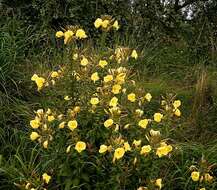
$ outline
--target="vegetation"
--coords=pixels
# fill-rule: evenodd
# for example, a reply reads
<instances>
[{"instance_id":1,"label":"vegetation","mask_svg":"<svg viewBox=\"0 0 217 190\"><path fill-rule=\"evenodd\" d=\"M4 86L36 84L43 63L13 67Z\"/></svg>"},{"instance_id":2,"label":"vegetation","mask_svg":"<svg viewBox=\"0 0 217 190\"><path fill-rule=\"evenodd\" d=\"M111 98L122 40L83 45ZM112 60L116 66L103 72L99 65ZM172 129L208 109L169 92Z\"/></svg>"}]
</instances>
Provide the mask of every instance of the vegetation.
<instances>
[{"instance_id":1,"label":"vegetation","mask_svg":"<svg viewBox=\"0 0 217 190\"><path fill-rule=\"evenodd\" d=\"M217 2L210 0L199 1L189 0L160 1L146 0L123 1L109 0L95 0L85 1L79 0L51 1L31 0L9 1L3 0L0 4L1 23L0 44L0 190L15 189L46 190L93 189L122 189L155 190L159 189L176 190L217 190L217 144L216 140L217 110L217 53L217 38L216 34Z\"/></svg>"}]
</instances>

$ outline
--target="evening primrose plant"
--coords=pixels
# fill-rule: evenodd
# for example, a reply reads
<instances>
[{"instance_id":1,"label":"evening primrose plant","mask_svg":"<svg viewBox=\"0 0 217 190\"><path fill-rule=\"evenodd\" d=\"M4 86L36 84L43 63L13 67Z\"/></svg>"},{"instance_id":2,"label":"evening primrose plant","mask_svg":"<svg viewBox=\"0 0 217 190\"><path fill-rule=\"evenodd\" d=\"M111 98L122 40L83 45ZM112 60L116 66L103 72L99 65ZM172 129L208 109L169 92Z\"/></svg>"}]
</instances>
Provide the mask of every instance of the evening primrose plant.
<instances>
[{"instance_id":1,"label":"evening primrose plant","mask_svg":"<svg viewBox=\"0 0 217 190\"><path fill-rule=\"evenodd\" d=\"M41 146L43 155L41 159L51 159L52 174L43 173L43 180L49 186L42 188L53 189L57 183L64 184L60 189L65 189L77 186L82 185L82 189L100 189L107 188L100 185L101 180L105 180L105 175L110 176L112 183L111 188L116 189L163 189L164 185L166 181L162 172L158 169L153 173L151 168L161 159L169 159L177 147L169 138L169 132L168 128L178 120L181 115L181 101L173 97L163 97L161 103L155 112L151 112L148 108L154 98L148 90L142 87L138 87L137 83L138 79L135 75L131 62L137 60L140 56L137 50L127 47L117 46L113 49L105 48L100 51L92 47L76 46L75 40L79 40L81 44L84 40L88 40L88 35L83 28L72 27L65 30L56 32L56 36L57 40L63 40L65 45L66 50L69 54L67 64L62 63L58 68L60 69L39 74L34 73L31 79L36 86L36 90L42 95L50 94L49 91L54 91L52 107L38 107L31 119L29 123L30 132L29 136L30 140ZM95 19L94 25L96 29L105 32L119 29L118 21L109 16ZM26 181L26 189L32 189L34 185ZM132 178L134 182L132 186L127 179L127 176ZM90 169L84 167L86 163L91 163ZM84 169L87 173L86 177L81 173ZM102 176L100 181L97 181L98 176ZM41 186L39 186L34 189L41 189ZM106 168L110 169L109 173ZM54 161L51 157L55 157ZM77 175L81 175L79 179ZM90 183L94 184L90 187Z\"/></svg>"}]
</instances>

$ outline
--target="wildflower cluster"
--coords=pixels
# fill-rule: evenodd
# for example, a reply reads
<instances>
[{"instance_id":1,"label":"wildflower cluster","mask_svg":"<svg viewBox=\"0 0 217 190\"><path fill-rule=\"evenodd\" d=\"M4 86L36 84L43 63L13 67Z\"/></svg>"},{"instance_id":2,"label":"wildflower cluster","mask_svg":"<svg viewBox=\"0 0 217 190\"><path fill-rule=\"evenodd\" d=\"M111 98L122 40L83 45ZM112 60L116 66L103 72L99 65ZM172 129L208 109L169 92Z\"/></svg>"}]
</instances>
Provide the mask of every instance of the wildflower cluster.
<instances>
[{"instance_id":1,"label":"wildflower cluster","mask_svg":"<svg viewBox=\"0 0 217 190\"><path fill-rule=\"evenodd\" d=\"M109 16L102 16L101 18L97 18L94 23L95 28L99 29L97 28L99 28L103 30L104 31L108 31L112 29L117 30L120 28L118 21L111 18L113 17Z\"/></svg>"},{"instance_id":2,"label":"wildflower cluster","mask_svg":"<svg viewBox=\"0 0 217 190\"><path fill-rule=\"evenodd\" d=\"M206 187L210 187L214 181L214 178L212 173L211 170L214 165L209 165L207 161L206 160L202 158L202 159L197 167L197 165L193 165L190 167L191 175L191 179L199 188L200 186L200 190L206 190Z\"/></svg>"},{"instance_id":3,"label":"wildflower cluster","mask_svg":"<svg viewBox=\"0 0 217 190\"><path fill-rule=\"evenodd\" d=\"M118 163L132 162L134 166L137 165L138 161L151 159L155 160L170 156L175 146L171 144L162 135L163 129L162 125L168 121L173 120L181 115L180 107L182 102L177 99L168 101L166 99L162 101L162 108L153 113L148 111L148 106L151 102L153 98L150 92L143 88L138 86L136 82L136 78L132 69L128 62L138 59L138 52L134 49L123 47L118 47L114 49L99 53L93 49L88 50L76 48L72 48L71 64L63 65L59 71L52 71L46 79L34 74L32 78L40 91L45 86L49 86L49 83L55 84L55 80L59 79L59 85L57 87L66 85L65 80L73 84L73 89L67 88L61 92L63 108L57 107L45 110L40 109L35 112L35 118L30 121L30 125L33 130L30 135L31 141L37 141L42 145L44 149L49 149L49 145L52 144L57 135L66 138L65 148L66 155L75 154L79 157L85 154L95 153L100 158L110 160L114 165ZM60 31L55 34L58 39L64 37L65 45L74 38L81 39L87 37L83 29L79 29L75 31L68 30L63 33ZM94 23L95 27L107 31L113 28L117 30L119 27L118 22L111 18L104 17L96 19ZM162 189L162 179L156 176L156 180L149 179L154 188ZM101 133L101 137L93 140L89 135L90 131L95 131ZM96 140L98 145L95 144Z\"/></svg>"}]
</instances>

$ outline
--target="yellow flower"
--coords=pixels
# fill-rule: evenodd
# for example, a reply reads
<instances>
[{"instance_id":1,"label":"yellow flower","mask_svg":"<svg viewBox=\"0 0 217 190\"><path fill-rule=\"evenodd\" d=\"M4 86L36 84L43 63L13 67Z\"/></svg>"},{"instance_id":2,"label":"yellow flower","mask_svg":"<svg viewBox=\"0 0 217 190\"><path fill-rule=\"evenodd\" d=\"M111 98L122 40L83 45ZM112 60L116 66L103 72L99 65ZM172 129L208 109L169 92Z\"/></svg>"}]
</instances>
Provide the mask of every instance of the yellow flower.
<instances>
[{"instance_id":1,"label":"yellow flower","mask_svg":"<svg viewBox=\"0 0 217 190\"><path fill-rule=\"evenodd\" d=\"M135 102L136 100L136 95L133 93L128 94L128 97L127 97L130 102Z\"/></svg>"},{"instance_id":2,"label":"yellow flower","mask_svg":"<svg viewBox=\"0 0 217 190\"><path fill-rule=\"evenodd\" d=\"M38 77L37 73L36 75L35 73L31 78L32 81L36 81L36 80Z\"/></svg>"},{"instance_id":3,"label":"yellow flower","mask_svg":"<svg viewBox=\"0 0 217 190\"><path fill-rule=\"evenodd\" d=\"M116 77L115 81L117 82L115 83L122 84L125 82L126 73L119 73Z\"/></svg>"},{"instance_id":4,"label":"yellow flower","mask_svg":"<svg viewBox=\"0 0 217 190\"><path fill-rule=\"evenodd\" d=\"M157 131L152 129L150 130L150 134L152 137L156 136L160 136L160 131Z\"/></svg>"},{"instance_id":5,"label":"yellow flower","mask_svg":"<svg viewBox=\"0 0 217 190\"><path fill-rule=\"evenodd\" d=\"M160 190L162 187L162 179L160 178L156 180L155 185L159 187Z\"/></svg>"},{"instance_id":6,"label":"yellow flower","mask_svg":"<svg viewBox=\"0 0 217 190\"><path fill-rule=\"evenodd\" d=\"M152 149L150 145L144 145L146 146L142 146L140 153L141 154L145 154L149 153Z\"/></svg>"},{"instance_id":7,"label":"yellow flower","mask_svg":"<svg viewBox=\"0 0 217 190\"><path fill-rule=\"evenodd\" d=\"M121 89L121 86L118 84L114 84L116 85L113 85L112 89L112 93L115 94L119 94Z\"/></svg>"},{"instance_id":8,"label":"yellow flower","mask_svg":"<svg viewBox=\"0 0 217 190\"><path fill-rule=\"evenodd\" d=\"M106 152L108 150L108 146L104 145L101 145L99 150L99 154L100 152L101 154Z\"/></svg>"},{"instance_id":9,"label":"yellow flower","mask_svg":"<svg viewBox=\"0 0 217 190\"><path fill-rule=\"evenodd\" d=\"M72 120L68 122L68 125L69 129L73 131L73 130L77 128L78 124L76 120Z\"/></svg>"},{"instance_id":10,"label":"yellow flower","mask_svg":"<svg viewBox=\"0 0 217 190\"><path fill-rule=\"evenodd\" d=\"M133 50L131 54L131 57L135 59L139 58L138 57L138 55L136 51L136 50Z\"/></svg>"},{"instance_id":11,"label":"yellow flower","mask_svg":"<svg viewBox=\"0 0 217 190\"><path fill-rule=\"evenodd\" d=\"M76 37L80 39L85 38L87 38L87 36L84 30L82 29L78 29L76 32Z\"/></svg>"},{"instance_id":12,"label":"yellow flower","mask_svg":"<svg viewBox=\"0 0 217 190\"><path fill-rule=\"evenodd\" d=\"M156 155L158 155L159 158L163 156L165 156L173 150L171 149L173 149L171 145L167 145L166 143L162 143L162 145L161 146L157 148Z\"/></svg>"},{"instance_id":13,"label":"yellow flower","mask_svg":"<svg viewBox=\"0 0 217 190\"><path fill-rule=\"evenodd\" d=\"M206 188L200 188L200 190L206 190Z\"/></svg>"},{"instance_id":14,"label":"yellow flower","mask_svg":"<svg viewBox=\"0 0 217 190\"><path fill-rule=\"evenodd\" d=\"M113 26L117 31L120 27L117 20L116 20L113 25Z\"/></svg>"},{"instance_id":15,"label":"yellow flower","mask_svg":"<svg viewBox=\"0 0 217 190\"><path fill-rule=\"evenodd\" d=\"M96 72L91 75L91 80L95 82L99 80L98 72Z\"/></svg>"},{"instance_id":16,"label":"yellow flower","mask_svg":"<svg viewBox=\"0 0 217 190\"><path fill-rule=\"evenodd\" d=\"M201 173L195 171L191 173L191 177L194 182L195 180L195 182L199 180L200 174Z\"/></svg>"},{"instance_id":17,"label":"yellow flower","mask_svg":"<svg viewBox=\"0 0 217 190\"><path fill-rule=\"evenodd\" d=\"M55 71L54 70L51 74L52 79L53 78L55 78L59 77L59 73Z\"/></svg>"},{"instance_id":18,"label":"yellow flower","mask_svg":"<svg viewBox=\"0 0 217 190\"><path fill-rule=\"evenodd\" d=\"M114 121L113 123L113 119L108 119L104 122L104 126L107 128L113 125Z\"/></svg>"},{"instance_id":19,"label":"yellow flower","mask_svg":"<svg viewBox=\"0 0 217 190\"><path fill-rule=\"evenodd\" d=\"M125 149L123 148L117 148L114 153L114 160L116 160L117 158L117 160L123 157L125 153Z\"/></svg>"},{"instance_id":20,"label":"yellow flower","mask_svg":"<svg viewBox=\"0 0 217 190\"><path fill-rule=\"evenodd\" d=\"M32 132L30 135L30 139L33 141L34 141L41 136L36 132Z\"/></svg>"},{"instance_id":21,"label":"yellow flower","mask_svg":"<svg viewBox=\"0 0 217 190\"><path fill-rule=\"evenodd\" d=\"M177 108L174 113L177 117L180 117L181 115L181 111Z\"/></svg>"},{"instance_id":22,"label":"yellow flower","mask_svg":"<svg viewBox=\"0 0 217 190\"><path fill-rule=\"evenodd\" d=\"M84 150L86 149L86 143L82 141L78 141L75 146L75 149L80 153Z\"/></svg>"},{"instance_id":23,"label":"yellow flower","mask_svg":"<svg viewBox=\"0 0 217 190\"><path fill-rule=\"evenodd\" d=\"M74 53L76 54L73 54L73 60L77 60L78 58L78 53Z\"/></svg>"},{"instance_id":24,"label":"yellow flower","mask_svg":"<svg viewBox=\"0 0 217 190\"><path fill-rule=\"evenodd\" d=\"M90 103L93 105L97 105L99 103L99 99L97 97L93 97L92 99L91 97Z\"/></svg>"},{"instance_id":25,"label":"yellow flower","mask_svg":"<svg viewBox=\"0 0 217 190\"><path fill-rule=\"evenodd\" d=\"M125 152L130 151L131 151L131 148L128 142L124 142L124 146Z\"/></svg>"},{"instance_id":26,"label":"yellow flower","mask_svg":"<svg viewBox=\"0 0 217 190\"><path fill-rule=\"evenodd\" d=\"M173 105L175 109L181 106L181 101L179 100L175 100L173 103Z\"/></svg>"},{"instance_id":27,"label":"yellow flower","mask_svg":"<svg viewBox=\"0 0 217 190\"><path fill-rule=\"evenodd\" d=\"M79 113L81 109L80 106L75 106L73 110L75 113Z\"/></svg>"},{"instance_id":28,"label":"yellow flower","mask_svg":"<svg viewBox=\"0 0 217 190\"><path fill-rule=\"evenodd\" d=\"M35 80L35 82L38 88L38 91L40 91L44 85L45 83L45 79L42 77L37 77Z\"/></svg>"},{"instance_id":29,"label":"yellow flower","mask_svg":"<svg viewBox=\"0 0 217 190\"><path fill-rule=\"evenodd\" d=\"M106 75L104 78L104 82L106 83L112 81L113 80L113 76L111 75Z\"/></svg>"},{"instance_id":30,"label":"yellow flower","mask_svg":"<svg viewBox=\"0 0 217 190\"><path fill-rule=\"evenodd\" d=\"M49 115L51 116L48 116L48 122L51 122L55 120L55 117L53 115Z\"/></svg>"},{"instance_id":31,"label":"yellow flower","mask_svg":"<svg viewBox=\"0 0 217 190\"><path fill-rule=\"evenodd\" d=\"M42 177L46 184L48 184L51 179L51 176L46 173L45 172L42 176Z\"/></svg>"},{"instance_id":32,"label":"yellow flower","mask_svg":"<svg viewBox=\"0 0 217 190\"><path fill-rule=\"evenodd\" d=\"M163 118L163 114L159 113L155 113L154 116L154 121L159 122L157 123L161 122L162 118Z\"/></svg>"},{"instance_id":33,"label":"yellow flower","mask_svg":"<svg viewBox=\"0 0 217 190\"><path fill-rule=\"evenodd\" d=\"M70 30L67 30L64 34L64 44L66 44L71 40L74 33Z\"/></svg>"},{"instance_id":34,"label":"yellow flower","mask_svg":"<svg viewBox=\"0 0 217 190\"><path fill-rule=\"evenodd\" d=\"M71 145L69 145L66 150L66 153L69 153L71 149Z\"/></svg>"},{"instance_id":35,"label":"yellow flower","mask_svg":"<svg viewBox=\"0 0 217 190\"><path fill-rule=\"evenodd\" d=\"M148 119L143 119L144 120L140 120L138 123L138 124L140 127L145 129L147 127L148 123Z\"/></svg>"},{"instance_id":36,"label":"yellow flower","mask_svg":"<svg viewBox=\"0 0 217 190\"><path fill-rule=\"evenodd\" d=\"M110 100L109 106L114 107L116 107L118 103L118 98L114 97Z\"/></svg>"},{"instance_id":37,"label":"yellow flower","mask_svg":"<svg viewBox=\"0 0 217 190\"><path fill-rule=\"evenodd\" d=\"M103 22L101 18L97 18L94 23L95 28L99 28L102 24L102 22Z\"/></svg>"},{"instance_id":38,"label":"yellow flower","mask_svg":"<svg viewBox=\"0 0 217 190\"><path fill-rule=\"evenodd\" d=\"M104 22L103 20L101 24L103 28L107 28L108 24L109 24L109 20L104 20Z\"/></svg>"},{"instance_id":39,"label":"yellow flower","mask_svg":"<svg viewBox=\"0 0 217 190\"><path fill-rule=\"evenodd\" d=\"M64 100L68 101L72 99L70 98L72 97L66 96L65 95Z\"/></svg>"},{"instance_id":40,"label":"yellow flower","mask_svg":"<svg viewBox=\"0 0 217 190\"><path fill-rule=\"evenodd\" d=\"M60 130L61 129L65 127L65 122L61 122L59 125Z\"/></svg>"},{"instance_id":41,"label":"yellow flower","mask_svg":"<svg viewBox=\"0 0 217 190\"><path fill-rule=\"evenodd\" d=\"M99 62L99 66L103 68L109 63L105 60L100 60Z\"/></svg>"},{"instance_id":42,"label":"yellow flower","mask_svg":"<svg viewBox=\"0 0 217 190\"><path fill-rule=\"evenodd\" d=\"M87 66L88 64L89 63L87 58L83 57L80 63L82 66Z\"/></svg>"},{"instance_id":43,"label":"yellow flower","mask_svg":"<svg viewBox=\"0 0 217 190\"><path fill-rule=\"evenodd\" d=\"M141 145L141 140L134 140L133 143L133 145L137 147Z\"/></svg>"},{"instance_id":44,"label":"yellow flower","mask_svg":"<svg viewBox=\"0 0 217 190\"><path fill-rule=\"evenodd\" d=\"M56 32L56 37L59 38L63 37L64 35L65 34L61 31L57 31L59 32Z\"/></svg>"},{"instance_id":45,"label":"yellow flower","mask_svg":"<svg viewBox=\"0 0 217 190\"><path fill-rule=\"evenodd\" d=\"M35 119L30 121L30 126L35 129L37 129L40 125L40 120L39 119Z\"/></svg>"},{"instance_id":46,"label":"yellow flower","mask_svg":"<svg viewBox=\"0 0 217 190\"><path fill-rule=\"evenodd\" d=\"M205 176L205 181L210 182L213 180L213 175L212 177L209 173L205 173L204 178Z\"/></svg>"},{"instance_id":47,"label":"yellow flower","mask_svg":"<svg viewBox=\"0 0 217 190\"><path fill-rule=\"evenodd\" d=\"M151 101L152 97L153 96L149 93L148 92L145 96L145 98L149 103Z\"/></svg>"},{"instance_id":48,"label":"yellow flower","mask_svg":"<svg viewBox=\"0 0 217 190\"><path fill-rule=\"evenodd\" d=\"M48 147L48 140L47 140L43 142L43 146L46 150Z\"/></svg>"}]
</instances>

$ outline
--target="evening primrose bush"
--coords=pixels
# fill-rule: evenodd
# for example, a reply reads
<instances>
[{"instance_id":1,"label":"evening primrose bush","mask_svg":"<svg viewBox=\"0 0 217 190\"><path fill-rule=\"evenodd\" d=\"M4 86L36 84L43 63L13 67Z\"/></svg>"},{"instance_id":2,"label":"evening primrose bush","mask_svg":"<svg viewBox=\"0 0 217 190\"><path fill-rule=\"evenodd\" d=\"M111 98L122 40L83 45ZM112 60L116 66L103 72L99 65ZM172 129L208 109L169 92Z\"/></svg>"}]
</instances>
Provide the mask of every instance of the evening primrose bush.
<instances>
[{"instance_id":1,"label":"evening primrose bush","mask_svg":"<svg viewBox=\"0 0 217 190\"><path fill-rule=\"evenodd\" d=\"M133 63L138 60L140 55L138 51L129 47L114 45L114 49L106 47L99 49L88 44L88 35L83 28L75 26L56 32L57 41L63 41L66 56L55 69L38 73L33 73L31 80L43 103L49 100L50 104L44 104L36 108L29 123L29 138L35 146L33 153L35 167L30 167L15 180L15 185L21 189L39 190L52 189L132 189L147 190L172 189L171 182L167 181L167 168L176 155L182 154L182 150L176 143L175 139L171 139L171 134L175 130L174 126L179 124L181 115L181 101L172 95L162 96L160 101L142 86L137 85L138 80ZM210 186L214 180L209 164L204 164L197 166L191 166L191 161L186 169L186 176L181 180L190 180L189 189L204 189ZM110 17L97 18L94 24L96 29L106 33L112 30L118 32L119 26L118 21Z\"/></svg>"}]
</instances>

